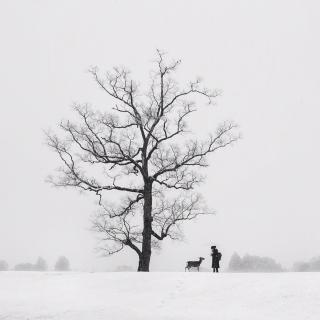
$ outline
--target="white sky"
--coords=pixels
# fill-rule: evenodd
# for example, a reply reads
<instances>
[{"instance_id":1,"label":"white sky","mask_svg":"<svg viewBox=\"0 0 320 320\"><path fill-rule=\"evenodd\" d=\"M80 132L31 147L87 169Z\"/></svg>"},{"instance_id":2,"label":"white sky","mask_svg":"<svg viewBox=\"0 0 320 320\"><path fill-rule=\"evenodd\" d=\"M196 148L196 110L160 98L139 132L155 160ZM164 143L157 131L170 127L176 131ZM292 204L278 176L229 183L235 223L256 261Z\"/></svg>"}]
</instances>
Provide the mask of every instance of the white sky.
<instances>
[{"instance_id":1,"label":"white sky","mask_svg":"<svg viewBox=\"0 0 320 320\"><path fill-rule=\"evenodd\" d=\"M74 268L84 270L109 270L120 264L136 265L135 256L131 253L103 259L96 257L94 236L89 230L89 216L95 208L92 197L83 195L73 190L54 189L43 181L60 163L44 143L43 130L55 126L61 119L69 116L72 102L87 102L104 107L104 97L85 70L94 64L105 70L120 64L130 67L141 82L146 81L156 47L165 50L173 57L183 59L180 76L185 81L201 75L209 87L222 89L223 93L213 110L205 106L193 122L195 130L213 130L220 119L231 119L240 124L243 138L236 146L212 157L206 183L202 189L209 205L217 211L217 216L203 218L185 227L186 242L173 244L167 241L160 253L153 256L152 270L183 270L186 259L206 256L205 267L210 265L209 257L210 245L214 243L222 249L225 265L233 252L271 256L287 267L295 261L308 259L320 254L319 210L320 153L319 149L320 59L319 31L320 27L320 4L316 1L273 0L225 1L81 1L77 0L59 1L31 0L27 1L1 0L0 5L1 116L0 137L1 148L0 221L0 258L8 261L11 267L18 262L33 262L41 254L52 266L57 256L63 254L69 257Z\"/></svg>"}]
</instances>

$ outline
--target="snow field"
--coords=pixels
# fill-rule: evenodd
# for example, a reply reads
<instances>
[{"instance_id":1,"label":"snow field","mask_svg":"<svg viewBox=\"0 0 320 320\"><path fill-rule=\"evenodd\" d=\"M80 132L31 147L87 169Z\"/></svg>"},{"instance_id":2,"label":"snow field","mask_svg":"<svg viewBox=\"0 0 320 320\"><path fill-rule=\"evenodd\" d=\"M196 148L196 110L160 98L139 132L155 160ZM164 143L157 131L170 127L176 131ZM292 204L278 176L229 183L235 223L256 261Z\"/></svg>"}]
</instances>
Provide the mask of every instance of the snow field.
<instances>
[{"instance_id":1,"label":"snow field","mask_svg":"<svg viewBox=\"0 0 320 320\"><path fill-rule=\"evenodd\" d=\"M320 319L320 273L242 273L221 273L217 274L201 272L171 273L89 273L23 272L0 272L0 320L8 319L39 320L51 319L56 320L161 320L187 320L191 319L212 320L236 320L240 319L251 320L295 320Z\"/></svg>"}]
</instances>

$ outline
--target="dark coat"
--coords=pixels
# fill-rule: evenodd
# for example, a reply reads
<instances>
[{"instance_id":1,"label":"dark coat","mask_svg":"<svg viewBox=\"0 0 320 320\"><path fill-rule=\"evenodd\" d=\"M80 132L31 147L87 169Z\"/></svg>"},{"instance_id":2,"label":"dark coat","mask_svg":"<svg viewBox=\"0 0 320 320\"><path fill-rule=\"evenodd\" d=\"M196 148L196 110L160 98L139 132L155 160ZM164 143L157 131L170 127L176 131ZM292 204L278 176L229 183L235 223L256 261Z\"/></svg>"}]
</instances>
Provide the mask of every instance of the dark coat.
<instances>
[{"instance_id":1,"label":"dark coat","mask_svg":"<svg viewBox=\"0 0 320 320\"><path fill-rule=\"evenodd\" d=\"M220 252L216 249L215 248L212 252L211 257L212 255L212 268L220 268L220 264L219 263L221 259L221 255L222 256Z\"/></svg>"}]
</instances>

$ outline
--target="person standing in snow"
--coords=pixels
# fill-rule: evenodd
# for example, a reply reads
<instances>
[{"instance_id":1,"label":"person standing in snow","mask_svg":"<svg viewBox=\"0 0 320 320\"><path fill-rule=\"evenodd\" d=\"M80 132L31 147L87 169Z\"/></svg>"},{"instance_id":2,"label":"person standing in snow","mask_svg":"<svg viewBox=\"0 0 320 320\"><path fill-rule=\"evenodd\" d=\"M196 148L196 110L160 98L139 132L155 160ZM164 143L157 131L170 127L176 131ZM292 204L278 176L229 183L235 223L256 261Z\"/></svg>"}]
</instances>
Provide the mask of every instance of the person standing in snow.
<instances>
[{"instance_id":1,"label":"person standing in snow","mask_svg":"<svg viewBox=\"0 0 320 320\"><path fill-rule=\"evenodd\" d=\"M220 261L222 256L221 251L220 253L216 247L217 246L211 246L212 265L213 271L214 272L219 272L220 265Z\"/></svg>"}]
</instances>

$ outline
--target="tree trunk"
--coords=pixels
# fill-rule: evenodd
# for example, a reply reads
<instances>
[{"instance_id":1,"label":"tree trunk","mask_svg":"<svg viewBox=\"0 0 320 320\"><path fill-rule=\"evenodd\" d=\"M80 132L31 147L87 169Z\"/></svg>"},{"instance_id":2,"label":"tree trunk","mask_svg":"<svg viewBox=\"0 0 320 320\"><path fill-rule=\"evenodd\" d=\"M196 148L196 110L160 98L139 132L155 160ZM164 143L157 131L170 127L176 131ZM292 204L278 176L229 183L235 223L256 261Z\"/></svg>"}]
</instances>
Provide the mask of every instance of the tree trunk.
<instances>
[{"instance_id":1,"label":"tree trunk","mask_svg":"<svg viewBox=\"0 0 320 320\"><path fill-rule=\"evenodd\" d=\"M147 272L149 271L150 260L151 256L151 247L152 225L152 183L148 181L145 183L145 187L144 189L145 193L143 213L144 224L142 246L142 253L139 259L139 266L138 271L142 271Z\"/></svg>"}]
</instances>

